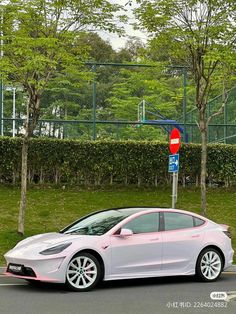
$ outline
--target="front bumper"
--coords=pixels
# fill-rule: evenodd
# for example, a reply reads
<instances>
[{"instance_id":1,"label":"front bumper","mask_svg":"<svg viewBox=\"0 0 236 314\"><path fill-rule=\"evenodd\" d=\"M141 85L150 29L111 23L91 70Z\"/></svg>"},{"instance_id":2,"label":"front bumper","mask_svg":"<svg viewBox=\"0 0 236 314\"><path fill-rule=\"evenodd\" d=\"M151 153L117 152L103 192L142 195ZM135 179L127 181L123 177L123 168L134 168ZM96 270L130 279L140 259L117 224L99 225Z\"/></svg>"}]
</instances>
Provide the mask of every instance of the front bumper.
<instances>
[{"instance_id":1,"label":"front bumper","mask_svg":"<svg viewBox=\"0 0 236 314\"><path fill-rule=\"evenodd\" d=\"M7 266L6 270L4 274L8 276L25 279L37 280L45 282L50 282L65 283L65 275L67 264L67 257L56 257L48 259L34 259L18 258L12 258L9 256L5 256L7 262ZM10 264L18 265L22 265L22 271L18 273L9 269Z\"/></svg>"}]
</instances>

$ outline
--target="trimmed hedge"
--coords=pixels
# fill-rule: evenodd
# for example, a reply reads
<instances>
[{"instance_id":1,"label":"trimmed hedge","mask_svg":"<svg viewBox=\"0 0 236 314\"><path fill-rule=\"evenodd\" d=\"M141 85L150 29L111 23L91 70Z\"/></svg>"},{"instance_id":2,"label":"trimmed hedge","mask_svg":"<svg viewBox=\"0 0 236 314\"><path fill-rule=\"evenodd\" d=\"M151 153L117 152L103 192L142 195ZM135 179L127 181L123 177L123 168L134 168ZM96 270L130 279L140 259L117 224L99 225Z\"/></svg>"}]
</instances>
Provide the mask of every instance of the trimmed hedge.
<instances>
[{"instance_id":1,"label":"trimmed hedge","mask_svg":"<svg viewBox=\"0 0 236 314\"><path fill-rule=\"evenodd\" d=\"M167 184L170 182L170 176L168 172L168 158L169 152L168 143L132 141L91 141L61 140L44 138L34 139L30 140L29 156L28 161L29 175L29 182L42 184L53 183L57 184L90 185L111 184L115 183L122 184L152 185ZM217 144L208 146L208 177L209 183L219 183L229 185L236 183L236 146L230 145ZM0 154L1 158L0 167L0 179L2 183L10 183L17 184L20 180L21 158L21 150L22 140L19 138L14 138L0 137ZM200 159L201 147L197 144L182 144L180 151L180 169L179 178L185 185L185 182L198 183L200 176Z\"/></svg>"}]
</instances>

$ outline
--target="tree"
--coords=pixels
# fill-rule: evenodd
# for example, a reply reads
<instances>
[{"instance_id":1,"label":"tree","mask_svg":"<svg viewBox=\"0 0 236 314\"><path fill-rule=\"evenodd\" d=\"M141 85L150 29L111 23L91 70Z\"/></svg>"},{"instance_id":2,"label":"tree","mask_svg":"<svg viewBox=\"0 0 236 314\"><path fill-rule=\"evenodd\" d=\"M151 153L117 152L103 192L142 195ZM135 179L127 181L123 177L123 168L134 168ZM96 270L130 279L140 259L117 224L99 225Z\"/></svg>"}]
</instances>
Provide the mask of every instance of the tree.
<instances>
[{"instance_id":1,"label":"tree","mask_svg":"<svg viewBox=\"0 0 236 314\"><path fill-rule=\"evenodd\" d=\"M236 37L235 32L236 28L235 24L236 18L236 4L234 0L136 0L139 5L135 12L141 26L146 28L152 34L158 44L167 48L171 63L182 60L182 63L188 67L192 74L195 82L195 101L199 114L199 119L198 124L201 136L201 206L202 214L206 215L206 179L207 171L206 167L207 155L207 134L208 126L213 117L221 113L225 104L226 97L223 99L221 108L210 117L207 117L206 108L209 97L215 78L216 71L223 73L226 63L231 63L234 53Z\"/></svg>"},{"instance_id":2,"label":"tree","mask_svg":"<svg viewBox=\"0 0 236 314\"><path fill-rule=\"evenodd\" d=\"M124 48L122 48L117 52L116 56L115 61L119 63L120 62L126 61L131 62L138 62L140 59L142 51L146 48L145 47L141 40L136 38L137 37L130 37L127 41Z\"/></svg>"},{"instance_id":3,"label":"tree","mask_svg":"<svg viewBox=\"0 0 236 314\"><path fill-rule=\"evenodd\" d=\"M21 191L21 198L18 222L18 233L24 235L24 222L26 203L27 181L27 164L29 140L34 134L40 115L40 108L42 95L48 83L59 69L63 72L66 78L68 72L78 71L87 55L87 51L86 46L78 44L78 39L80 32L88 29L101 29L114 32L120 30L114 25L113 18L115 14L118 19L123 20L123 17L118 15L117 11L122 7L115 5L106 0L10 0L7 5L2 7L3 20L0 26L0 32L4 43L3 50L4 54L0 62L1 73L4 78L12 82L20 83L23 87L28 99L26 106L22 152Z\"/></svg>"},{"instance_id":4,"label":"tree","mask_svg":"<svg viewBox=\"0 0 236 314\"><path fill-rule=\"evenodd\" d=\"M89 47L89 60L91 61L104 62L108 62L113 60L115 53L111 45L108 41L102 39L97 33L91 32L85 32L80 34L80 42L85 45Z\"/></svg>"},{"instance_id":5,"label":"tree","mask_svg":"<svg viewBox=\"0 0 236 314\"><path fill-rule=\"evenodd\" d=\"M167 117L170 119L175 119L178 114L176 109L181 107L182 95L182 81L180 76L172 77L171 75L165 76L162 72L163 68L158 68L159 64L156 62L156 67L152 68L130 69L122 69L119 78L120 80L113 85L111 89L110 96L107 101L111 105L112 113L117 119L136 120L137 116L138 104L144 99L153 105L153 112L160 111L162 115ZM149 119L157 119L157 116L153 116Z\"/></svg>"}]
</instances>

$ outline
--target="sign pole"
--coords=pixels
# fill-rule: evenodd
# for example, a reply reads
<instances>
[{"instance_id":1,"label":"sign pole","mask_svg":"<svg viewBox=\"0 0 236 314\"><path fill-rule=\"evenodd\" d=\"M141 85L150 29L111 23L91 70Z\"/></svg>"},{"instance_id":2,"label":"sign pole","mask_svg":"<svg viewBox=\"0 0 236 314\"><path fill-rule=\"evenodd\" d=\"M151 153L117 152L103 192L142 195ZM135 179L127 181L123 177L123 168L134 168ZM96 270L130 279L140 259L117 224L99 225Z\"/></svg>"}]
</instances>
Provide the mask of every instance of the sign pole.
<instances>
[{"instance_id":1,"label":"sign pole","mask_svg":"<svg viewBox=\"0 0 236 314\"><path fill-rule=\"evenodd\" d=\"M176 175L176 201L177 203L178 195L178 173L180 172L177 172Z\"/></svg>"},{"instance_id":2,"label":"sign pole","mask_svg":"<svg viewBox=\"0 0 236 314\"><path fill-rule=\"evenodd\" d=\"M179 150L180 146L180 141L181 135L178 129L174 128L171 133L170 136L170 151L173 155L169 155L169 172L172 173L172 208L175 209L177 200L178 188L178 181L179 161L179 154L177 154Z\"/></svg>"},{"instance_id":3,"label":"sign pole","mask_svg":"<svg viewBox=\"0 0 236 314\"><path fill-rule=\"evenodd\" d=\"M178 172L173 172L172 188L172 208L175 209L177 200L177 196L178 180Z\"/></svg>"},{"instance_id":4,"label":"sign pole","mask_svg":"<svg viewBox=\"0 0 236 314\"><path fill-rule=\"evenodd\" d=\"M175 171L172 175L172 207L174 210L176 202L175 201L175 180L176 176L175 175Z\"/></svg>"}]
</instances>

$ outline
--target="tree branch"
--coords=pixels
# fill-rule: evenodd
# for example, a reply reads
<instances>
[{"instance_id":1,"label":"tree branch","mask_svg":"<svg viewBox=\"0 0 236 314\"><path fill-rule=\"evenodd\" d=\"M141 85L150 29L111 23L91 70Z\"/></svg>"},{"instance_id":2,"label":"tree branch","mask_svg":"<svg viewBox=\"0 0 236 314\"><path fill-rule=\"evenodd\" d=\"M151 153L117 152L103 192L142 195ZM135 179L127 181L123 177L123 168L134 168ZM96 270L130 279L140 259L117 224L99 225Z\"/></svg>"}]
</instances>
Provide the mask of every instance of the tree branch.
<instances>
[{"instance_id":1,"label":"tree branch","mask_svg":"<svg viewBox=\"0 0 236 314\"><path fill-rule=\"evenodd\" d=\"M208 127L208 126L214 117L215 117L223 113L223 111L228 99L228 95L225 91L223 98L224 96L224 99L221 106L218 111L213 114L209 117L208 118L206 123L207 127ZM226 98L225 96L226 94Z\"/></svg>"}]
</instances>

